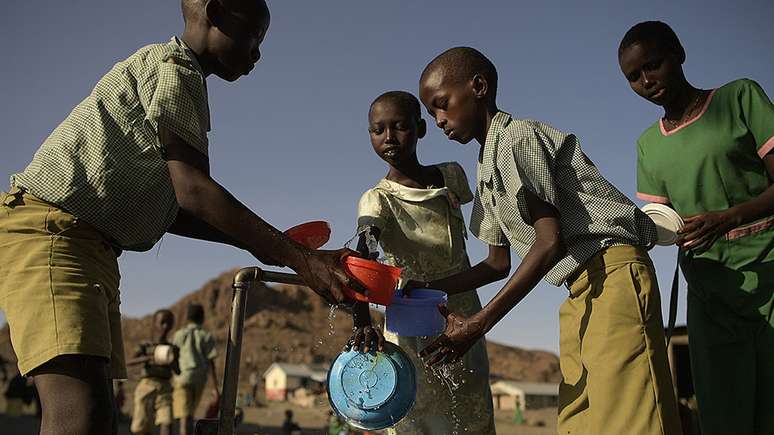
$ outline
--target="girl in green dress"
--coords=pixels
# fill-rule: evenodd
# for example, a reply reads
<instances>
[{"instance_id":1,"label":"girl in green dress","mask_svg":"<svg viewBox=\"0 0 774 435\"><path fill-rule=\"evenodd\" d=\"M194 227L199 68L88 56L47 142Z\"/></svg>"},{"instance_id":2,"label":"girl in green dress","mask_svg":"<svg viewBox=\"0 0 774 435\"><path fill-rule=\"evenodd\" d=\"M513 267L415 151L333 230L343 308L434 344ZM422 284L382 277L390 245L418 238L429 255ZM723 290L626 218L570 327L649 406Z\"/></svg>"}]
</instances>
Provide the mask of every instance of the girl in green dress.
<instances>
[{"instance_id":1,"label":"girl in green dress","mask_svg":"<svg viewBox=\"0 0 774 435\"><path fill-rule=\"evenodd\" d=\"M679 239L681 267L688 283L688 323L692 372L703 434L774 434L774 320L772 316L772 297L774 289L774 190L771 185L774 174L774 106L758 84L750 79L735 80L716 89L700 89L686 79L682 68L686 55L678 38L667 24L652 21L637 24L626 33L619 47L618 56L621 70L635 93L664 109L664 115L643 132L637 143L637 196L645 201L668 204L682 216L686 224Z\"/></svg>"}]
</instances>

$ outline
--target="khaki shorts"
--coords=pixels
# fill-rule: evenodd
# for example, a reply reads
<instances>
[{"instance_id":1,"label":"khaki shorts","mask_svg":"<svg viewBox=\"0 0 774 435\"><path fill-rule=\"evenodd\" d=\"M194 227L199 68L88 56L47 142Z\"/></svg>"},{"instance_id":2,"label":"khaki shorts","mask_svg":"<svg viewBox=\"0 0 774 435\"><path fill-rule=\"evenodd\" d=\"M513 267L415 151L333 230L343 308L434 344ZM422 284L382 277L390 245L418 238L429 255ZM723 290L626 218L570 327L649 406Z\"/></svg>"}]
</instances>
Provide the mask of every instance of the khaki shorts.
<instances>
[{"instance_id":1,"label":"khaki shorts","mask_svg":"<svg viewBox=\"0 0 774 435\"><path fill-rule=\"evenodd\" d=\"M644 249L631 246L615 246L599 252L585 263L579 277L570 285L570 296L560 309L560 366L563 378L559 391L558 434L616 435L625 434L650 435L682 435L681 427L668 364L662 319L660 298L653 264Z\"/></svg>"},{"instance_id":2,"label":"khaki shorts","mask_svg":"<svg viewBox=\"0 0 774 435\"><path fill-rule=\"evenodd\" d=\"M173 394L173 414L176 419L190 417L194 416L196 409L201 399L205 386L204 384L200 385L185 385L175 384Z\"/></svg>"},{"instance_id":3,"label":"khaki shorts","mask_svg":"<svg viewBox=\"0 0 774 435\"><path fill-rule=\"evenodd\" d=\"M134 404L131 427L131 432L138 434L149 434L152 432L154 425L167 425L172 423L172 386L170 380L159 379L155 378L143 378L139 382L135 389L134 396Z\"/></svg>"},{"instance_id":4,"label":"khaki shorts","mask_svg":"<svg viewBox=\"0 0 774 435\"><path fill-rule=\"evenodd\" d=\"M87 223L60 209L16 188L12 188L10 193L0 192L0 307L5 313L10 329L11 340L21 373L26 374L55 357L68 354L92 355L107 358L110 362L110 375L115 378L125 378L126 374L121 327L119 284L119 274L116 254L101 234Z\"/></svg>"}]
</instances>

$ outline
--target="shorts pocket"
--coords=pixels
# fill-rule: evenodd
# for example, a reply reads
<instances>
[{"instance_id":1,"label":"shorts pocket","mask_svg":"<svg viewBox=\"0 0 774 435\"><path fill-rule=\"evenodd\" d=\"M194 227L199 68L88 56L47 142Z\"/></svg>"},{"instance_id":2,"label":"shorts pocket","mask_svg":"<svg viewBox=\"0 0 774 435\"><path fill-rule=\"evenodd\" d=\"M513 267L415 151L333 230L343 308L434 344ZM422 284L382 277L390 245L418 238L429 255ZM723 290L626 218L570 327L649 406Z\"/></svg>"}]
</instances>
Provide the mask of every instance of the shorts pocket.
<instances>
[{"instance_id":1,"label":"shorts pocket","mask_svg":"<svg viewBox=\"0 0 774 435\"><path fill-rule=\"evenodd\" d=\"M79 219L75 216L67 212L57 208L50 208L46 216L45 223L45 230L51 235L65 235L66 232L71 231L77 226Z\"/></svg>"}]
</instances>

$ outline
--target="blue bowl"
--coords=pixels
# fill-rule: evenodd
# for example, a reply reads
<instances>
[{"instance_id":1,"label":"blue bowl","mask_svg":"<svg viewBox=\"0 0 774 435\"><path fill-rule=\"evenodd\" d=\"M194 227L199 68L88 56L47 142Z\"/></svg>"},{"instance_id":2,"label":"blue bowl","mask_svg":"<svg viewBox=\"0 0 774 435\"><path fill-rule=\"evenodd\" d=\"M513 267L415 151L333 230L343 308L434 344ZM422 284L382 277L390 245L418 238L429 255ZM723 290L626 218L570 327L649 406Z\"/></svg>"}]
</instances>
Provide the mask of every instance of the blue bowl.
<instances>
[{"instance_id":1,"label":"blue bowl","mask_svg":"<svg viewBox=\"0 0 774 435\"><path fill-rule=\"evenodd\" d=\"M394 425L407 415L414 403L416 395L416 380L415 369L408 357L400 348L392 343L385 342L383 352L373 351L366 353L355 350L345 351L338 355L329 369L327 382L329 401L333 410L353 427L363 430L380 430Z\"/></svg>"},{"instance_id":2,"label":"blue bowl","mask_svg":"<svg viewBox=\"0 0 774 435\"><path fill-rule=\"evenodd\" d=\"M411 337L427 337L439 335L444 331L447 322L437 309L438 304L444 305L448 302L446 293L438 290L422 289L411 290L410 297L403 297L400 289L396 294L391 305L387 306L385 314L387 330L400 336Z\"/></svg>"}]
</instances>

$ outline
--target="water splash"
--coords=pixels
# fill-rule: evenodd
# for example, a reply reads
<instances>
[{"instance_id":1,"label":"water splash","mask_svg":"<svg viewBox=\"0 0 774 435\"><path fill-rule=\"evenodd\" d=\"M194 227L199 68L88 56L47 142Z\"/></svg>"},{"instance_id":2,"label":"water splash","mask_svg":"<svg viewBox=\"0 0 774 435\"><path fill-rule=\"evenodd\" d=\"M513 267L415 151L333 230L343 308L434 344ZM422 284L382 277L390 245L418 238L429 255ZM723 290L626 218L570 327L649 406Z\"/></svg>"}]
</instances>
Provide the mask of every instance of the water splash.
<instances>
[{"instance_id":1,"label":"water splash","mask_svg":"<svg viewBox=\"0 0 774 435\"><path fill-rule=\"evenodd\" d=\"M334 322L336 317L336 313L339 306L337 305L331 305L328 316L328 326L327 337L332 337L335 333L335 326ZM312 349L317 350L325 344L325 335L317 337L315 345L313 345Z\"/></svg>"}]
</instances>

